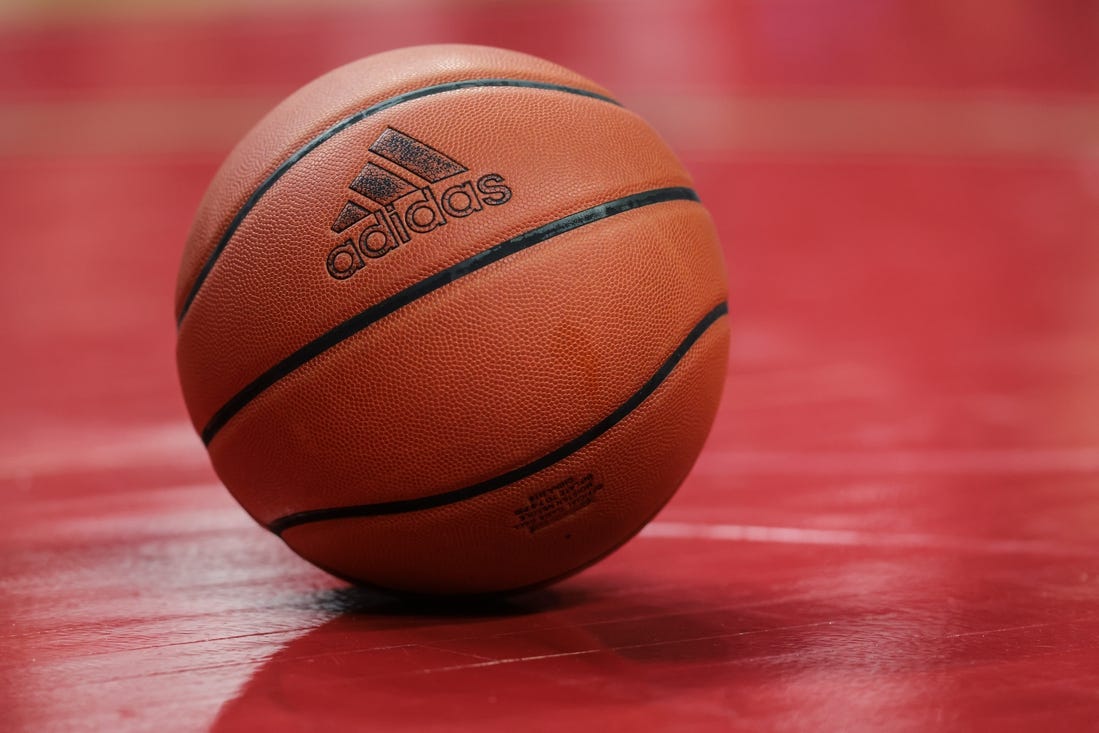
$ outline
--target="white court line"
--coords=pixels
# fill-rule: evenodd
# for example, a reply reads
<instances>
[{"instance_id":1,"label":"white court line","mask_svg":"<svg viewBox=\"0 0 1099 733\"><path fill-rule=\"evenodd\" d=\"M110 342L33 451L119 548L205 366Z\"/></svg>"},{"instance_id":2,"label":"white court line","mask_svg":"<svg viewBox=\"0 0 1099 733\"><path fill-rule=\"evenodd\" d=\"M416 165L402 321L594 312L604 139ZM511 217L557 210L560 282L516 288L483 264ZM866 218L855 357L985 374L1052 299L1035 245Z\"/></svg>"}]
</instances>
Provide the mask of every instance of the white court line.
<instances>
[{"instance_id":1,"label":"white court line","mask_svg":"<svg viewBox=\"0 0 1099 733\"><path fill-rule=\"evenodd\" d=\"M928 450L924 451L888 450L845 451L707 451L700 456L695 472L710 475L736 473L787 475L849 475L855 473L930 475L941 474L992 474L1099 473L1099 447L1082 447L1059 449Z\"/></svg>"},{"instance_id":2,"label":"white court line","mask_svg":"<svg viewBox=\"0 0 1099 733\"><path fill-rule=\"evenodd\" d=\"M838 530L748 525L696 523L656 521L644 528L640 536L649 538L790 544L948 550L979 554L1015 554L1049 556L1095 556L1099 551L1099 547L1054 543L1037 540L1013 540L972 538L912 533L895 533L854 530Z\"/></svg>"},{"instance_id":3,"label":"white court line","mask_svg":"<svg viewBox=\"0 0 1099 733\"><path fill-rule=\"evenodd\" d=\"M192 426L185 422L173 422L120 429L91 425L66 426L63 434L38 436L27 442L32 445L18 453L0 456L0 479L24 478L32 476L63 475L89 470L117 468L159 466L188 467L205 464L208 460L201 442ZM6 452L18 447L4 446Z\"/></svg>"},{"instance_id":4,"label":"white court line","mask_svg":"<svg viewBox=\"0 0 1099 733\"><path fill-rule=\"evenodd\" d=\"M847 530L821 530L797 528L743 525L666 522L658 521L650 524L641 532L641 536L682 539L698 539L728 541L803 544L846 545L866 545L865 538L866 533Z\"/></svg>"}]
</instances>

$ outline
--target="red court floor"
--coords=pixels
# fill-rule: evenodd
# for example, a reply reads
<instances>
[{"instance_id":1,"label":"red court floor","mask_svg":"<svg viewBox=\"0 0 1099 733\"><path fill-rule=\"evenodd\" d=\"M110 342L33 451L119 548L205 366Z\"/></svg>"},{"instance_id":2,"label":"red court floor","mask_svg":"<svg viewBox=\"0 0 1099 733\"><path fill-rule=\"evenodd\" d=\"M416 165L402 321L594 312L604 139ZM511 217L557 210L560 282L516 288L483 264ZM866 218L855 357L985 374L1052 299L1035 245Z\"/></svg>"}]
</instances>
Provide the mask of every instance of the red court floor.
<instances>
[{"instance_id":1,"label":"red court floor","mask_svg":"<svg viewBox=\"0 0 1099 733\"><path fill-rule=\"evenodd\" d=\"M1099 731L1099 6L1089 0L895 0L418 2L277 4L261 15L241 3L122 12L133 4L57 5L44 16L25 0L0 13L0 493L0 729L7 731L588 731ZM640 536L598 566L547 590L474 606L415 603L352 588L305 563L247 517L218 483L184 412L175 375L172 291L188 222L214 169L238 136L283 95L326 69L384 48L439 40L502 45L548 57L594 78L651 119L688 164L720 230L730 269L733 342L726 392L708 446L676 498Z\"/></svg>"}]
</instances>

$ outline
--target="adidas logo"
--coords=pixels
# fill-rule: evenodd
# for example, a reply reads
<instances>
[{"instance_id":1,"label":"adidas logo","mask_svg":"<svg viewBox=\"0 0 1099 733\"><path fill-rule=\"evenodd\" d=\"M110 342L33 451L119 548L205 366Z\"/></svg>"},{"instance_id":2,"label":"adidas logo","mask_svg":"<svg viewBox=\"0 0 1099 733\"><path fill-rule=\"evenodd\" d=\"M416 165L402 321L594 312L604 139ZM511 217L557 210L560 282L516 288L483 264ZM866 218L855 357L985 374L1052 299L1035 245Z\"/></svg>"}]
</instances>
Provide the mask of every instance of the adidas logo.
<instances>
[{"instance_id":1,"label":"adidas logo","mask_svg":"<svg viewBox=\"0 0 1099 733\"><path fill-rule=\"evenodd\" d=\"M503 176L493 173L455 183L449 181L469 171L465 166L423 142L388 126L368 148L377 159L367 163L347 187L366 201L348 200L331 224L331 231L347 238L328 253L327 270L334 279L347 279L362 269L369 260L379 258L413 239L446 225L451 218L464 218L484 210L485 206L505 205L513 195Z\"/></svg>"}]
</instances>

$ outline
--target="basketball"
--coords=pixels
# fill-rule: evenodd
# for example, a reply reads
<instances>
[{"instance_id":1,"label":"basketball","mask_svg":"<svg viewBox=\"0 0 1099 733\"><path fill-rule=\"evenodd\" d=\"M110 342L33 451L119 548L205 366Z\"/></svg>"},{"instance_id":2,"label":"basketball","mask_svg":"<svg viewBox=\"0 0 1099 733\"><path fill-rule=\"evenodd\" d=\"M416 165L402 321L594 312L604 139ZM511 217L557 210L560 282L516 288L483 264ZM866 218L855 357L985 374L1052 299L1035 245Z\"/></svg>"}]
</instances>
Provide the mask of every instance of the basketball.
<instances>
[{"instance_id":1,"label":"basketball","mask_svg":"<svg viewBox=\"0 0 1099 733\"><path fill-rule=\"evenodd\" d=\"M186 244L175 296L178 371L188 411L219 477L244 509L301 556L338 577L391 590L430 594L475 594L518 590L562 579L604 557L637 533L668 501L688 474L711 427L725 376L728 341L725 271L714 227L684 168L654 130L599 85L548 61L496 48L450 45L401 49L352 62L311 82L278 105L247 134L220 167L199 206Z\"/></svg>"}]
</instances>

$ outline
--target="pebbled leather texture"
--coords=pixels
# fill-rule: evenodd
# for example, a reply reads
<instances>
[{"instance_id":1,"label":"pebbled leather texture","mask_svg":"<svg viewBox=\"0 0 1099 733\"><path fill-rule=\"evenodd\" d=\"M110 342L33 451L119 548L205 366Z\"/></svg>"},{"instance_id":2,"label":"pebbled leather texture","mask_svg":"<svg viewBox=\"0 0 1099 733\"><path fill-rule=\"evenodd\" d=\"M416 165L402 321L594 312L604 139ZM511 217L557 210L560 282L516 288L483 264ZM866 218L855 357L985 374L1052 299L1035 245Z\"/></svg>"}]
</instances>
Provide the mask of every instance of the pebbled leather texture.
<instances>
[{"instance_id":1,"label":"pebbled leather texture","mask_svg":"<svg viewBox=\"0 0 1099 733\"><path fill-rule=\"evenodd\" d=\"M391 97L428 86L470 79L497 77L540 81L581 88L608 96L606 90L567 69L533 56L497 48L456 44L404 48L370 56L331 71L299 89L260 120L233 149L219 169L201 201L187 241L177 283L175 301L176 317L199 271L235 214L263 179L307 141L345 117Z\"/></svg>"},{"instance_id":2,"label":"pebbled leather texture","mask_svg":"<svg viewBox=\"0 0 1099 733\"><path fill-rule=\"evenodd\" d=\"M540 474L493 493L448 506L404 515L344 519L303 525L289 530L282 536L295 551L335 574L391 589L420 593L459 594L502 592L558 580L605 556L632 537L663 507L690 470L712 423L723 383L728 341L727 319L722 319L705 334L653 396L599 440ZM533 533L518 526L516 511L528 506L531 495L590 472L603 487L587 508Z\"/></svg>"},{"instance_id":3,"label":"pebbled leather texture","mask_svg":"<svg viewBox=\"0 0 1099 733\"><path fill-rule=\"evenodd\" d=\"M425 293L297 366L249 399L209 440L210 459L225 484L250 514L265 525L299 512L429 497L487 481L548 455L613 414L652 379L704 316L727 298L724 268L710 217L698 201L668 199L579 225ZM608 101L552 89L495 86L457 89L394 105L342 130L303 156L256 200L215 259L180 325L177 355L183 394L196 429L202 431L219 409L269 369L358 314L502 242L589 208L653 190L692 185L689 176L659 137L636 115ZM425 510L310 522L287 529L282 536L299 554L346 578L412 592L459 593L501 591L538 584L577 570L627 540L669 499L689 470L709 429L723 383L728 337L726 317L708 325L651 394L590 443L532 475L476 497ZM542 60L491 48L444 46L408 49L365 59L331 73L294 94L249 133L218 173L199 210L181 267L176 314L217 242L257 185L301 145L349 113L399 92L445 80L501 78L542 81L606 95L593 83ZM392 203L398 219L410 200L435 198L433 218L447 223L402 241L391 224L389 238L358 239L382 199L418 190ZM339 263L359 262L351 276L333 276L333 253L346 244ZM387 243L382 256L365 256L379 240ZM445 215L443 199L466 216Z\"/></svg>"}]
</instances>

